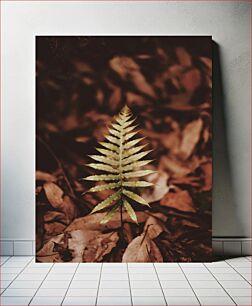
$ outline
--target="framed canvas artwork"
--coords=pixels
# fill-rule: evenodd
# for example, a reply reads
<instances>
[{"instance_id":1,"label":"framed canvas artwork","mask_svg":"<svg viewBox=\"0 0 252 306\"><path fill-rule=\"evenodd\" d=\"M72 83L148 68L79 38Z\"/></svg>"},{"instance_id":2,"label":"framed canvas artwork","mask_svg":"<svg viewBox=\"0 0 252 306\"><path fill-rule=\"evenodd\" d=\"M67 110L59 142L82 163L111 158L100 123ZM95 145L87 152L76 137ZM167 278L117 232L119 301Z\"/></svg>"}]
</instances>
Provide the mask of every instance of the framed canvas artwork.
<instances>
[{"instance_id":1,"label":"framed canvas artwork","mask_svg":"<svg viewBox=\"0 0 252 306\"><path fill-rule=\"evenodd\" d=\"M36 36L36 258L37 262L186 262L211 261L212 257L212 88L212 38L208 36Z\"/></svg>"}]
</instances>

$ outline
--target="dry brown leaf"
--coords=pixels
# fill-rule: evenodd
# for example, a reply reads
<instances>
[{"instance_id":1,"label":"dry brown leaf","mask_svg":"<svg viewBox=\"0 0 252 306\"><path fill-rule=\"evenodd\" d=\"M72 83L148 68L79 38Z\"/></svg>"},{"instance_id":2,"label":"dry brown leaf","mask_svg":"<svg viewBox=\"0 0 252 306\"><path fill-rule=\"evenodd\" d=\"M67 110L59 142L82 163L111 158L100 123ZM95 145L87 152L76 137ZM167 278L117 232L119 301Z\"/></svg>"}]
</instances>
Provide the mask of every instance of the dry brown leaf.
<instances>
[{"instance_id":1,"label":"dry brown leaf","mask_svg":"<svg viewBox=\"0 0 252 306\"><path fill-rule=\"evenodd\" d=\"M36 180L39 180L49 182L54 182L58 179L53 175L45 172L40 171L36 171Z\"/></svg>"},{"instance_id":2,"label":"dry brown leaf","mask_svg":"<svg viewBox=\"0 0 252 306\"><path fill-rule=\"evenodd\" d=\"M180 47L177 47L175 51L180 65L185 66L191 66L192 64L191 56L189 54L184 48Z\"/></svg>"},{"instance_id":3,"label":"dry brown leaf","mask_svg":"<svg viewBox=\"0 0 252 306\"><path fill-rule=\"evenodd\" d=\"M207 191L211 190L212 188L212 163L211 161L201 165L201 167L204 173L204 188L203 186L202 190Z\"/></svg>"},{"instance_id":4,"label":"dry brown leaf","mask_svg":"<svg viewBox=\"0 0 252 306\"><path fill-rule=\"evenodd\" d=\"M44 187L45 193L50 204L55 208L59 208L63 203L63 195L64 193L62 189L55 184L50 182L46 183L45 183L43 187Z\"/></svg>"},{"instance_id":5,"label":"dry brown leaf","mask_svg":"<svg viewBox=\"0 0 252 306\"><path fill-rule=\"evenodd\" d=\"M43 246L36 254L36 259L41 262L63 262L63 261L60 257L59 253L54 250L55 243L62 243L64 240L64 234L60 234L52 238L46 243Z\"/></svg>"},{"instance_id":6,"label":"dry brown leaf","mask_svg":"<svg viewBox=\"0 0 252 306\"><path fill-rule=\"evenodd\" d=\"M167 156L162 156L160 159L159 167L162 169L166 169L169 173L171 173L173 177L177 178L186 176L188 174L192 171L191 168L185 165L179 161L174 159L172 159Z\"/></svg>"},{"instance_id":7,"label":"dry brown leaf","mask_svg":"<svg viewBox=\"0 0 252 306\"><path fill-rule=\"evenodd\" d=\"M190 157L198 142L200 138L201 131L203 127L203 122L201 118L198 119L193 121L187 124L185 128L182 133L182 139L180 149L180 157L184 159L184 160Z\"/></svg>"},{"instance_id":8,"label":"dry brown leaf","mask_svg":"<svg viewBox=\"0 0 252 306\"><path fill-rule=\"evenodd\" d=\"M147 219L147 220L144 227L144 232L147 232L150 239L154 239L160 235L162 233L167 230L165 226L162 221L152 216Z\"/></svg>"},{"instance_id":9,"label":"dry brown leaf","mask_svg":"<svg viewBox=\"0 0 252 306\"><path fill-rule=\"evenodd\" d=\"M149 175L146 179L146 181L153 183L155 185L151 188L146 188L142 194L141 196L149 203L155 202L158 201L163 198L163 196L167 193L169 188L168 189L167 183L169 176L167 173L161 170L159 170L159 171L153 174Z\"/></svg>"},{"instance_id":10,"label":"dry brown leaf","mask_svg":"<svg viewBox=\"0 0 252 306\"><path fill-rule=\"evenodd\" d=\"M163 258L157 246L153 240L148 236L148 232L147 234L143 233L143 234L139 236L132 240L132 241L127 247L123 255L122 262L163 262Z\"/></svg>"},{"instance_id":11,"label":"dry brown leaf","mask_svg":"<svg viewBox=\"0 0 252 306\"><path fill-rule=\"evenodd\" d=\"M113 233L100 234L88 242L88 243L84 249L83 252L82 262L100 262L107 253L108 255L111 251L116 245L119 239L118 233L117 232L113 232Z\"/></svg>"},{"instance_id":12,"label":"dry brown leaf","mask_svg":"<svg viewBox=\"0 0 252 306\"><path fill-rule=\"evenodd\" d=\"M184 87L186 91L191 92L195 91L200 85L201 83L201 75L199 70L197 69L192 69L187 72L183 74L180 80L180 84Z\"/></svg>"},{"instance_id":13,"label":"dry brown leaf","mask_svg":"<svg viewBox=\"0 0 252 306\"><path fill-rule=\"evenodd\" d=\"M156 95L152 87L147 81L141 72L140 69L139 65L132 59L128 57L122 56L118 56L113 58L110 60L110 67L116 72L120 75L123 80L130 80L135 86L139 91L153 98L156 98Z\"/></svg>"},{"instance_id":14,"label":"dry brown leaf","mask_svg":"<svg viewBox=\"0 0 252 306\"><path fill-rule=\"evenodd\" d=\"M63 190L55 184L50 182L44 184L44 189L48 200L53 207L61 211L65 214L67 222L68 223L74 219L77 213L77 211L76 207L70 197L66 195L64 196L63 197L64 193Z\"/></svg>"},{"instance_id":15,"label":"dry brown leaf","mask_svg":"<svg viewBox=\"0 0 252 306\"><path fill-rule=\"evenodd\" d=\"M191 197L188 191L185 190L175 189L175 192L169 191L161 201L160 203L161 205L176 209L185 212L196 212L196 210L193 204L192 198Z\"/></svg>"}]
</instances>

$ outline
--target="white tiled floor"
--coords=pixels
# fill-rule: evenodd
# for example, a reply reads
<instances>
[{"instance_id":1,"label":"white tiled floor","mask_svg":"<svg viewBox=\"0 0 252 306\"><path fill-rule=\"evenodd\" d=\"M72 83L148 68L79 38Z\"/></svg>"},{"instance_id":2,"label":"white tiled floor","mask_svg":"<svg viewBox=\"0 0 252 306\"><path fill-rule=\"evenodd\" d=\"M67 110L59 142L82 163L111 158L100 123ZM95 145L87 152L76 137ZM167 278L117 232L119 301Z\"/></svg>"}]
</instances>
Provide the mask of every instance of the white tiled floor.
<instances>
[{"instance_id":1,"label":"white tiled floor","mask_svg":"<svg viewBox=\"0 0 252 306\"><path fill-rule=\"evenodd\" d=\"M21 256L19 257L1 257L1 290L0 305L73 305L77 306L86 305L150 305L154 306L171 305L251 305L251 257L243 257L210 263L189 263L125 264L115 263L77 264L73 263L55 264L40 264L34 262L34 257Z\"/></svg>"}]
</instances>

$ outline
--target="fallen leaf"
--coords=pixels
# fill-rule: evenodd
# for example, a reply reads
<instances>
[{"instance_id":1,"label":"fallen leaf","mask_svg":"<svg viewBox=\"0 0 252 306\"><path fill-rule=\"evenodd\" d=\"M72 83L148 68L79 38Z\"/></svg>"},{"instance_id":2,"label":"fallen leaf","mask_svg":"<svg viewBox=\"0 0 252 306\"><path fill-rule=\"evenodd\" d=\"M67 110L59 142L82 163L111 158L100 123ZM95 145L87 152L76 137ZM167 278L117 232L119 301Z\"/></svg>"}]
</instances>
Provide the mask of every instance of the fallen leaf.
<instances>
[{"instance_id":1,"label":"fallen leaf","mask_svg":"<svg viewBox=\"0 0 252 306\"><path fill-rule=\"evenodd\" d=\"M163 198L163 197L167 192L169 188L168 187L168 183L167 183L169 176L165 171L159 170L159 171L146 177L146 181L147 181L154 184L153 187L151 187L147 189L143 192L141 196L143 197L146 202L150 203L158 201Z\"/></svg>"},{"instance_id":2,"label":"fallen leaf","mask_svg":"<svg viewBox=\"0 0 252 306\"><path fill-rule=\"evenodd\" d=\"M132 240L132 241L127 247L123 255L122 262L126 263L131 262L163 262L163 258L157 246L153 240L148 236L148 232L147 234L144 233L139 236Z\"/></svg>"},{"instance_id":3,"label":"fallen leaf","mask_svg":"<svg viewBox=\"0 0 252 306\"><path fill-rule=\"evenodd\" d=\"M185 212L191 212L195 213L196 212L196 208L195 210L192 199L188 191L185 190L175 189L175 192L169 191L161 201L160 203L161 205L176 209Z\"/></svg>"},{"instance_id":4,"label":"fallen leaf","mask_svg":"<svg viewBox=\"0 0 252 306\"><path fill-rule=\"evenodd\" d=\"M83 253L82 262L100 262L107 253L108 255L111 251L116 245L119 239L117 232L113 232L113 233L100 234L88 242L88 243L84 249Z\"/></svg>"},{"instance_id":5,"label":"fallen leaf","mask_svg":"<svg viewBox=\"0 0 252 306\"><path fill-rule=\"evenodd\" d=\"M40 171L36 171L36 180L39 180L49 182L54 182L58 179L56 177L48 173Z\"/></svg>"},{"instance_id":6,"label":"fallen leaf","mask_svg":"<svg viewBox=\"0 0 252 306\"><path fill-rule=\"evenodd\" d=\"M193 121L187 124L185 128L182 133L182 139L180 149L180 157L184 159L184 160L190 157L192 153L200 139L200 136L203 125L203 122L201 118L198 119Z\"/></svg>"},{"instance_id":7,"label":"fallen leaf","mask_svg":"<svg viewBox=\"0 0 252 306\"><path fill-rule=\"evenodd\" d=\"M128 57L122 56L118 56L113 58L110 60L110 67L116 72L120 75L123 80L130 80L136 87L139 91L153 98L156 98L156 95L152 87L147 81L140 70L140 66L132 59Z\"/></svg>"}]
</instances>

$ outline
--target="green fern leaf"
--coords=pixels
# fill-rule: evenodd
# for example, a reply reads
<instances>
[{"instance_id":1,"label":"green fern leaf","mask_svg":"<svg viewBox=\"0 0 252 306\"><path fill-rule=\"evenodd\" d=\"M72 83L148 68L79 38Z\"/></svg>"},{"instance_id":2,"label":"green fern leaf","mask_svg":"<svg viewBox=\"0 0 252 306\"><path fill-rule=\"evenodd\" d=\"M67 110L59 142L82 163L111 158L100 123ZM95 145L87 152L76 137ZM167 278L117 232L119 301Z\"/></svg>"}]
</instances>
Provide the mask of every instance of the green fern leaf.
<instances>
[{"instance_id":1,"label":"green fern leaf","mask_svg":"<svg viewBox=\"0 0 252 306\"><path fill-rule=\"evenodd\" d=\"M118 160L119 156L118 158L118 154L112 151L106 149L100 148L96 148L97 151L107 156L108 158Z\"/></svg>"},{"instance_id":2,"label":"green fern leaf","mask_svg":"<svg viewBox=\"0 0 252 306\"><path fill-rule=\"evenodd\" d=\"M104 142L99 142L99 144L108 149L115 152L119 152L119 147L114 145L110 143Z\"/></svg>"},{"instance_id":3,"label":"green fern leaf","mask_svg":"<svg viewBox=\"0 0 252 306\"><path fill-rule=\"evenodd\" d=\"M147 176L147 175L155 173L155 171L149 170L141 170L137 171L129 172L123 174L123 177L127 179L129 178L133 178Z\"/></svg>"},{"instance_id":4,"label":"green fern leaf","mask_svg":"<svg viewBox=\"0 0 252 306\"><path fill-rule=\"evenodd\" d=\"M134 210L130 204L129 204L127 200L124 200L123 205L125 208L128 214L132 220L136 223L138 223L137 218L137 217Z\"/></svg>"},{"instance_id":5,"label":"green fern leaf","mask_svg":"<svg viewBox=\"0 0 252 306\"><path fill-rule=\"evenodd\" d=\"M124 182L121 184L125 187L134 187L132 188L139 187L143 188L145 187L149 187L153 186L153 184L145 181L127 181L129 182Z\"/></svg>"},{"instance_id":6,"label":"green fern leaf","mask_svg":"<svg viewBox=\"0 0 252 306\"><path fill-rule=\"evenodd\" d=\"M109 182L91 188L87 192L98 192L106 190L114 190L113 194L95 206L92 213L105 209L109 209L108 213L104 217L101 222L103 224L107 223L113 216L116 213L125 209L133 221L137 223L137 217L134 208L134 203L137 203L148 206L150 205L138 194L127 189L128 188L144 188L152 186L152 184L143 180L137 180L137 178L147 176L155 171L149 170L141 170L142 167L153 161L149 159L144 159L145 156L149 154L152 150L143 151L146 145L138 145L144 138L137 137L138 133L136 124L132 125L135 121L129 108L126 105L119 114L115 118L115 122L112 123L108 129L108 135L105 136L106 141L100 142L101 148L95 148L101 155L90 155L89 157L97 162L88 164L88 166L96 170L107 172L106 174L91 175L83 179L88 181L105 182ZM131 202L127 201L128 198Z\"/></svg>"},{"instance_id":7,"label":"green fern leaf","mask_svg":"<svg viewBox=\"0 0 252 306\"><path fill-rule=\"evenodd\" d=\"M123 194L127 196L129 198L143 205L149 206L149 204L141 197L135 193L125 189L123 189Z\"/></svg>"},{"instance_id":8,"label":"green fern leaf","mask_svg":"<svg viewBox=\"0 0 252 306\"><path fill-rule=\"evenodd\" d=\"M110 196L106 199L101 202L97 205L95 207L92 211L91 213L93 213L101 210L107 207L111 204L117 200L121 197L121 190L120 190L116 192Z\"/></svg>"},{"instance_id":9,"label":"green fern leaf","mask_svg":"<svg viewBox=\"0 0 252 306\"><path fill-rule=\"evenodd\" d=\"M105 175L95 175L89 176L85 178L83 178L83 180L96 181L113 181L117 180L118 181L120 179L120 175L107 175L103 174Z\"/></svg>"},{"instance_id":10,"label":"green fern leaf","mask_svg":"<svg viewBox=\"0 0 252 306\"><path fill-rule=\"evenodd\" d=\"M135 162L139 160L151 152L153 150L149 150L144 152L138 153L122 160L122 164L123 166L133 162Z\"/></svg>"},{"instance_id":11,"label":"green fern leaf","mask_svg":"<svg viewBox=\"0 0 252 306\"><path fill-rule=\"evenodd\" d=\"M119 209L120 205L121 204L116 204L105 216L100 222L102 224L106 224L115 214Z\"/></svg>"},{"instance_id":12,"label":"green fern leaf","mask_svg":"<svg viewBox=\"0 0 252 306\"><path fill-rule=\"evenodd\" d=\"M140 142L145 139L145 137L141 137L143 138L140 138L130 141L126 143L125 142L124 149L126 150L134 146Z\"/></svg>"},{"instance_id":13,"label":"green fern leaf","mask_svg":"<svg viewBox=\"0 0 252 306\"><path fill-rule=\"evenodd\" d=\"M92 188L87 191L89 192L98 192L106 190L110 190L115 189L121 187L121 186L120 182L116 182L118 183L111 183L100 185L93 187Z\"/></svg>"},{"instance_id":14,"label":"green fern leaf","mask_svg":"<svg viewBox=\"0 0 252 306\"><path fill-rule=\"evenodd\" d=\"M91 163L86 165L94 169L103 171L113 173L119 173L119 170L118 169L114 169L114 168L108 165L104 164L100 163L102 164L95 163Z\"/></svg>"},{"instance_id":15,"label":"green fern leaf","mask_svg":"<svg viewBox=\"0 0 252 306\"><path fill-rule=\"evenodd\" d=\"M130 171L130 170L134 170L150 163L151 162L153 161L151 160L142 160L144 161L140 161L129 164L123 167L123 172Z\"/></svg>"},{"instance_id":16,"label":"green fern leaf","mask_svg":"<svg viewBox=\"0 0 252 306\"><path fill-rule=\"evenodd\" d=\"M110 158L104 156L96 155L89 155L90 159L91 157L92 159L97 161L103 163L115 166L116 166L120 163L117 161L113 160Z\"/></svg>"}]
</instances>

